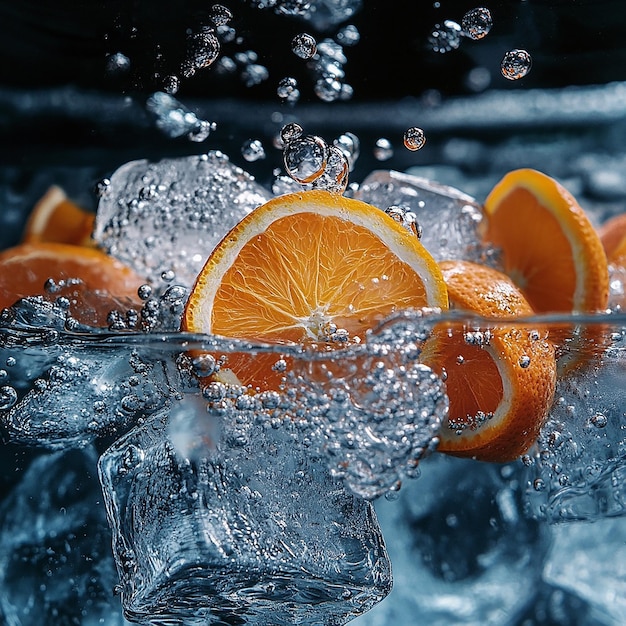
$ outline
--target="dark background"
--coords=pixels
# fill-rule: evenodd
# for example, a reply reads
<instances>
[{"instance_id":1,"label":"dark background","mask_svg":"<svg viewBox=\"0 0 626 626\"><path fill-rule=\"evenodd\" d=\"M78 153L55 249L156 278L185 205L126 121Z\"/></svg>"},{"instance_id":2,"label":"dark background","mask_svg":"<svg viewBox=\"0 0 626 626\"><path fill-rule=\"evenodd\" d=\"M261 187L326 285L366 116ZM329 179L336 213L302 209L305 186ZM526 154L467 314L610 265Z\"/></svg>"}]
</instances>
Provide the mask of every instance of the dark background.
<instances>
[{"instance_id":1,"label":"dark background","mask_svg":"<svg viewBox=\"0 0 626 626\"><path fill-rule=\"evenodd\" d=\"M497 76L502 53L513 47L528 49L534 60L533 71L523 82L523 88L598 83L626 79L626 4L621 0L499 0L489 2L442 0L439 4L425 0L364 0L363 7L351 21L361 31L361 43L348 51L347 79L354 87L356 100L384 99L418 95L435 88L445 95L469 92L464 80L471 67L484 66L492 73L492 87L503 89L522 88ZM186 34L210 23L211 0L114 0L107 2L88 0L20 0L0 3L0 46L0 85L27 88L69 84L115 92L150 92L160 87L160 77L176 72L185 55ZM259 62L271 68L270 79L263 84L247 90L239 79L218 77L210 68L182 83L180 97L238 96L248 99L274 99L277 80L290 74L302 80L303 103L312 98L304 63L290 52L290 40L297 32L312 31L311 25L300 19L276 15L271 9L259 10L243 0L221 0L235 14L231 24L244 41L223 46L224 55L249 48L259 53ZM464 40L460 49L440 56L427 49L426 39L434 24L449 18L459 22L466 11L476 6L487 6L493 15L494 25L490 35L478 42ZM104 72L106 55L121 51L131 59L133 69L124 78L113 78ZM335 32L324 33L312 32L319 39Z\"/></svg>"}]
</instances>

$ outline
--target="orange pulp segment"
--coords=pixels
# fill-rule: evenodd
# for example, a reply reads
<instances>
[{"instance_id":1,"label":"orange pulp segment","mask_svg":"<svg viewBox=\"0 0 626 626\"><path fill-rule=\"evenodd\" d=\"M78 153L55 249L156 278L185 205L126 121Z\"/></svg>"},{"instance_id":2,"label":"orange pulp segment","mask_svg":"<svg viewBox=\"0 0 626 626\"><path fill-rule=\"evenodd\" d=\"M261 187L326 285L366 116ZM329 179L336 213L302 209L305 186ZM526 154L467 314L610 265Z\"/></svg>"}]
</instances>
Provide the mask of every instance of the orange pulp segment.
<instances>
[{"instance_id":1,"label":"orange pulp segment","mask_svg":"<svg viewBox=\"0 0 626 626\"><path fill-rule=\"evenodd\" d=\"M95 215L84 210L67 198L66 193L59 187L52 185L35 206L32 211L26 224L22 240L24 243L53 242L89 246L93 245L92 234L95 219Z\"/></svg>"},{"instance_id":2,"label":"orange pulp segment","mask_svg":"<svg viewBox=\"0 0 626 626\"><path fill-rule=\"evenodd\" d=\"M524 454L536 439L552 402L556 381L556 363L553 345L537 332L524 325L510 325L495 321L489 328L476 331L460 324L450 327L441 340L434 343L437 351L426 360L437 371L444 372L449 403L449 415L442 428L438 450L453 455L495 462L508 462ZM491 268L464 261L448 261L440 263L446 283L451 307L471 312L487 318L509 318L533 314L532 309L520 291L507 276Z\"/></svg>"},{"instance_id":3,"label":"orange pulp segment","mask_svg":"<svg viewBox=\"0 0 626 626\"><path fill-rule=\"evenodd\" d=\"M607 261L599 236L583 210L569 192L551 177L532 169L520 169L508 173L492 190L484 204L488 219L484 238L502 251L503 269L521 290L535 312L539 313L558 312L598 312L606 309L609 289Z\"/></svg>"},{"instance_id":4,"label":"orange pulp segment","mask_svg":"<svg viewBox=\"0 0 626 626\"><path fill-rule=\"evenodd\" d=\"M137 292L138 287L145 282L134 271L115 259L93 248L57 243L25 243L0 252L0 309L7 308L23 297L45 294L44 286L47 280L71 282L69 292L74 297L89 294L102 296L96 300L96 310L90 312L88 318L81 317L80 306L76 307L75 317L85 323L94 323L98 325L105 325L108 312L119 302L126 300L130 302L139 303ZM107 296L113 296L119 300L115 302ZM73 285L73 279L79 279L77 283Z\"/></svg>"},{"instance_id":5,"label":"orange pulp segment","mask_svg":"<svg viewBox=\"0 0 626 626\"><path fill-rule=\"evenodd\" d=\"M363 339L366 331L390 314L400 309L430 307L447 308L447 293L439 267L415 236L377 208L362 202L319 190L281 196L271 200L248 215L228 234L210 255L192 290L184 313L182 328L188 331L277 344L302 344L328 341L335 329L346 331L351 342ZM277 355L262 355L253 360L230 358L227 365L243 384L258 388L279 388L283 375L272 368ZM344 344L330 342L325 346L332 348Z\"/></svg>"}]
</instances>

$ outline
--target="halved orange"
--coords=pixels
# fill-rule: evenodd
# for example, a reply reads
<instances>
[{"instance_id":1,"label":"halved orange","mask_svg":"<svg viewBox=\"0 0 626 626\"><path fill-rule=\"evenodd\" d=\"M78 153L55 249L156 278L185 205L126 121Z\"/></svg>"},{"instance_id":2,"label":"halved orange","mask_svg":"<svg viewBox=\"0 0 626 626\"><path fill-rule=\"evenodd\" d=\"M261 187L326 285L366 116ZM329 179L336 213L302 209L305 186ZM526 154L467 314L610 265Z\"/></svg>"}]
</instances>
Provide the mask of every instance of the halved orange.
<instances>
[{"instance_id":1,"label":"halved orange","mask_svg":"<svg viewBox=\"0 0 626 626\"><path fill-rule=\"evenodd\" d=\"M79 303L71 313L81 322L103 326L107 324L107 313L122 302L140 304L137 294L138 287L145 282L134 271L115 259L93 248L57 243L25 243L0 252L0 309L7 308L23 297L47 294L44 287L48 279L65 284L64 291L57 293L78 301L83 295L88 301L82 309Z\"/></svg>"},{"instance_id":2,"label":"halved orange","mask_svg":"<svg viewBox=\"0 0 626 626\"><path fill-rule=\"evenodd\" d=\"M461 324L449 326L441 341L435 342L436 352L428 356L427 364L444 374L449 402L449 414L443 425L438 450L455 456L470 457L483 461L508 462L524 454L536 439L553 400L556 381L556 359L553 345L538 331L521 323L509 325L495 319L493 323L479 330ZM491 268L464 261L447 261L440 264L446 282L451 307L489 318L511 318L533 314L532 309L521 292L505 274Z\"/></svg>"},{"instance_id":3,"label":"halved orange","mask_svg":"<svg viewBox=\"0 0 626 626\"><path fill-rule=\"evenodd\" d=\"M609 290L607 261L599 236L583 210L572 195L553 178L533 169L520 169L508 173L492 190L485 202L485 209L487 217L484 238L502 251L502 262L504 271L520 289L536 313L559 312L596 312L606 310Z\"/></svg>"},{"instance_id":4,"label":"halved orange","mask_svg":"<svg viewBox=\"0 0 626 626\"><path fill-rule=\"evenodd\" d=\"M51 186L35 206L32 211L26 224L22 240L25 243L50 242L90 246L94 245L92 235L95 218L95 214L86 211L68 199L64 191L59 186Z\"/></svg>"},{"instance_id":5,"label":"halved orange","mask_svg":"<svg viewBox=\"0 0 626 626\"><path fill-rule=\"evenodd\" d=\"M278 344L298 344L325 342L335 329L346 331L350 341L358 341L383 318L399 309L427 307L447 308L447 293L439 267L415 236L377 208L362 202L319 190L281 196L271 200L248 215L227 235L210 255L191 292L184 314L182 328L189 331ZM279 388L283 375L271 368L277 356L265 355L255 359L230 357L226 367L231 369L242 383L257 388ZM331 348L344 344L331 342L325 346Z\"/></svg>"}]
</instances>

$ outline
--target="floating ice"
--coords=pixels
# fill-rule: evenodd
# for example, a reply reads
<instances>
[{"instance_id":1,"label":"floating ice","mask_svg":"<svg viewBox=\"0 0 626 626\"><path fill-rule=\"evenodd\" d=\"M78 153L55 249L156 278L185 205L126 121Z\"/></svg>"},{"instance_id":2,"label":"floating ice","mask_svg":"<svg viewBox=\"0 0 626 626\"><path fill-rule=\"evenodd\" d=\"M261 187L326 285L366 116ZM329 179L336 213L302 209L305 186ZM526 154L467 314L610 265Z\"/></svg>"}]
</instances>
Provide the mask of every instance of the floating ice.
<instances>
[{"instance_id":1,"label":"floating ice","mask_svg":"<svg viewBox=\"0 0 626 626\"><path fill-rule=\"evenodd\" d=\"M372 173L365 179L354 196L384 210L391 206L401 206L411 211L416 217L422 233L421 241L436 260L455 259L471 260L484 262L485 251L478 232L483 216L481 208L473 198L451 187L446 186L418 177L389 170L379 170Z\"/></svg>"},{"instance_id":2,"label":"floating ice","mask_svg":"<svg viewBox=\"0 0 626 626\"><path fill-rule=\"evenodd\" d=\"M269 192L255 182L254 178L231 163L226 156L219 152L212 151L205 155L163 160L152 163L145 160L133 161L122 166L113 174L100 199L94 233L95 239L108 253L129 265L156 285L161 282L161 273L173 269L176 284L190 287L211 251L223 236L250 211L270 198Z\"/></svg>"},{"instance_id":3,"label":"floating ice","mask_svg":"<svg viewBox=\"0 0 626 626\"><path fill-rule=\"evenodd\" d=\"M326 623L341 624L370 608L391 590L390 566L371 505L347 492L328 472L315 453L303 448L294 434L255 421L253 412L237 410L233 404L207 412L192 394L173 407L179 415L187 413L187 420L215 421L220 438L217 444L208 444L203 452L197 448L190 461L171 439L170 411L162 411L113 445L100 459L100 472L107 509L114 536L113 546L121 581L122 601L128 617L134 620L211 621L218 616L223 623L244 619L261 624Z\"/></svg>"}]
</instances>

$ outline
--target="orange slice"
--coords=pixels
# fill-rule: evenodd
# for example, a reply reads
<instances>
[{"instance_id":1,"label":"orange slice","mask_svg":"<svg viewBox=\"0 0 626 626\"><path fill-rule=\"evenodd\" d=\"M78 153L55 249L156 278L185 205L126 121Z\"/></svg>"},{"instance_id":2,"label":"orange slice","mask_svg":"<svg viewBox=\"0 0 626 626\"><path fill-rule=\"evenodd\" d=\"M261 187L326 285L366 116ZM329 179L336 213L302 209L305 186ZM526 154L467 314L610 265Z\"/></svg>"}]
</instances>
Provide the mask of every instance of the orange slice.
<instances>
[{"instance_id":1,"label":"orange slice","mask_svg":"<svg viewBox=\"0 0 626 626\"><path fill-rule=\"evenodd\" d=\"M608 259L610 262L614 252L619 245L626 236L626 213L622 213L611 218L599 227L598 233Z\"/></svg>"},{"instance_id":2,"label":"orange slice","mask_svg":"<svg viewBox=\"0 0 626 626\"><path fill-rule=\"evenodd\" d=\"M23 297L46 294L44 286L49 278L58 283L66 282L66 287L56 295L68 296L74 300L85 296L89 301L82 313L80 305L72 309L72 314L81 322L105 326L108 312L124 300L130 303L139 303L137 288L145 282L132 270L115 259L93 248L57 243L25 243L0 252L0 309L7 308Z\"/></svg>"},{"instance_id":3,"label":"orange slice","mask_svg":"<svg viewBox=\"0 0 626 626\"><path fill-rule=\"evenodd\" d=\"M530 169L520 169L508 173L492 190L484 204L488 219L484 238L502 251L503 269L521 290L535 312L539 313L558 312L598 312L606 309L609 289L607 261L600 238L583 210L569 192L553 179L543 173Z\"/></svg>"},{"instance_id":4,"label":"orange slice","mask_svg":"<svg viewBox=\"0 0 626 626\"><path fill-rule=\"evenodd\" d=\"M443 340L435 342L437 352L428 359L431 366L445 374L450 413L442 428L438 450L455 456L470 457L485 461L508 462L525 453L536 439L553 400L556 381L556 361L553 345L537 331L520 323L511 325L496 322L478 333L466 327L452 326ZM489 318L508 318L533 314L532 309L520 291L507 276L491 268L464 261L447 261L440 264L448 290L450 306Z\"/></svg>"},{"instance_id":5,"label":"orange slice","mask_svg":"<svg viewBox=\"0 0 626 626\"><path fill-rule=\"evenodd\" d=\"M64 191L56 186L51 186L35 206L28 219L22 240L26 243L47 242L53 242L89 246L94 245L91 237L95 219L95 215L86 211L68 199Z\"/></svg>"},{"instance_id":6,"label":"orange slice","mask_svg":"<svg viewBox=\"0 0 626 626\"><path fill-rule=\"evenodd\" d=\"M425 307L447 307L447 295L440 268L415 236L376 207L324 191L317 190L275 197L245 217L222 241L211 254L195 283L185 309L182 328L189 331L280 344L300 344L326 341L334 329L346 331L350 341L362 340L366 331L395 310ZM231 357L227 364L242 383L257 388L278 388L284 375L271 369L277 355L263 355L252 361L249 357L238 361ZM330 342L326 345L331 348L341 344Z\"/></svg>"}]
</instances>

